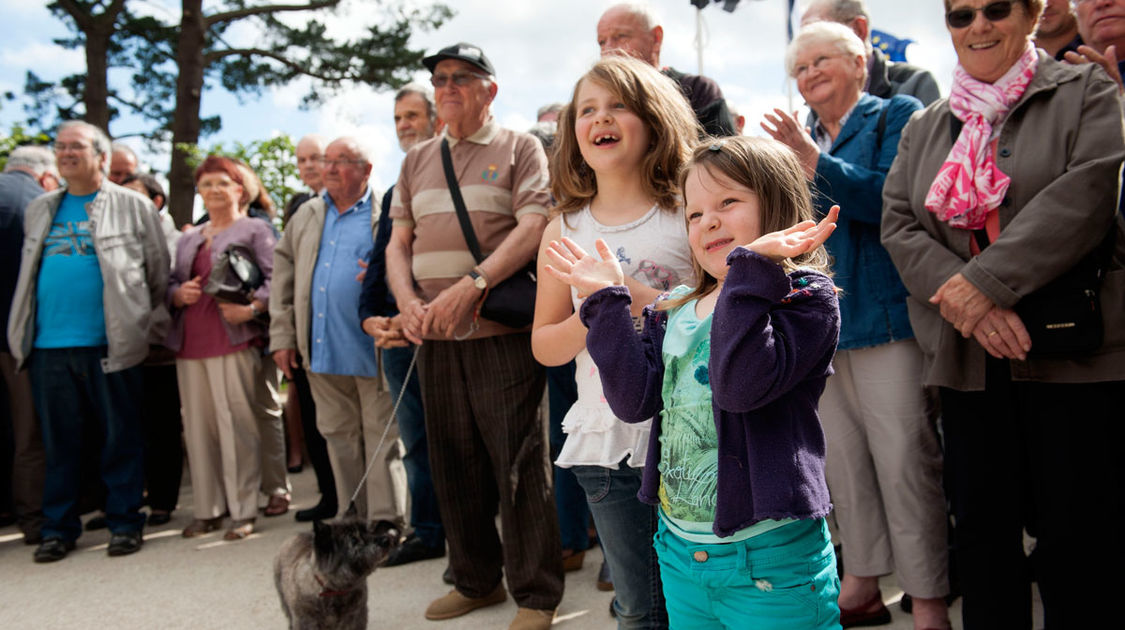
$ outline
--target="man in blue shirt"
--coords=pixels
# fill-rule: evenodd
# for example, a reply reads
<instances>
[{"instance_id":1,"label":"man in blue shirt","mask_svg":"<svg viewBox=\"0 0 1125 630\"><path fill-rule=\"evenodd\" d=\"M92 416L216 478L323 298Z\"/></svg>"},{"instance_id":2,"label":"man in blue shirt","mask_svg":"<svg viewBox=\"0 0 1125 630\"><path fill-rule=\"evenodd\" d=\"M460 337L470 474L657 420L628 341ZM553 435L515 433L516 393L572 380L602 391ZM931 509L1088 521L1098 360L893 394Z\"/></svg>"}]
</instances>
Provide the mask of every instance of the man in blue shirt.
<instances>
[{"instance_id":1,"label":"man in blue shirt","mask_svg":"<svg viewBox=\"0 0 1125 630\"><path fill-rule=\"evenodd\" d=\"M362 287L359 276L373 249L373 194L367 183L372 167L369 157L354 139L345 137L334 141L326 148L323 160L324 194L307 201L293 217L275 251L270 311L271 315L270 348L275 362L289 377L297 364L297 354L302 358L317 409L317 426L326 440L341 512L345 510L354 492L358 514L370 521L387 521L401 528L405 519L406 479L402 461L402 444L396 427L391 422L392 401L383 380L373 342L364 332L357 317ZM371 457L376 459L366 480L365 492L356 492Z\"/></svg>"}]
</instances>

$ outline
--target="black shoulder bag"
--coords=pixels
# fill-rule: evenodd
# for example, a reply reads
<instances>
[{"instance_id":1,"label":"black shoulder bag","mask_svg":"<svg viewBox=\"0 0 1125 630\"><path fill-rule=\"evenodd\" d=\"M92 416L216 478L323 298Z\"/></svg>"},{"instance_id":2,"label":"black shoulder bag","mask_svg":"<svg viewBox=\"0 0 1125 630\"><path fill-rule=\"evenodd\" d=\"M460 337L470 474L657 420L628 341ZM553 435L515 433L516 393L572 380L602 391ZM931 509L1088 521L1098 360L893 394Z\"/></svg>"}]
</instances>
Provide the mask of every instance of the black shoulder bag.
<instances>
[{"instance_id":1,"label":"black shoulder bag","mask_svg":"<svg viewBox=\"0 0 1125 630\"><path fill-rule=\"evenodd\" d=\"M220 302L228 302L245 305L253 301L253 293L264 283L264 277L256 262L254 250L247 244L236 242L230 244L225 251L219 254L207 282L202 291L212 296Z\"/></svg>"},{"instance_id":2,"label":"black shoulder bag","mask_svg":"<svg viewBox=\"0 0 1125 630\"><path fill-rule=\"evenodd\" d=\"M1075 266L1039 289L1021 298L1014 308L1031 337L1032 345L1029 355L1060 358L1090 354L1102 346L1104 335L1104 328L1100 302L1101 285L1111 259L1116 237L1116 230L1111 228L1106 236L1093 251L1084 256ZM973 237L982 253L991 243L985 229L973 230ZM951 135L955 143L961 129L962 122L951 114Z\"/></svg>"},{"instance_id":3,"label":"black shoulder bag","mask_svg":"<svg viewBox=\"0 0 1125 630\"><path fill-rule=\"evenodd\" d=\"M512 328L524 328L530 325L533 321L536 292L536 266L534 258L530 263L507 279L487 289L480 311L482 317ZM480 245L473 228L457 181L447 140L443 139L441 143L442 162L447 183L461 228L469 250L478 265L484 260Z\"/></svg>"}]
</instances>

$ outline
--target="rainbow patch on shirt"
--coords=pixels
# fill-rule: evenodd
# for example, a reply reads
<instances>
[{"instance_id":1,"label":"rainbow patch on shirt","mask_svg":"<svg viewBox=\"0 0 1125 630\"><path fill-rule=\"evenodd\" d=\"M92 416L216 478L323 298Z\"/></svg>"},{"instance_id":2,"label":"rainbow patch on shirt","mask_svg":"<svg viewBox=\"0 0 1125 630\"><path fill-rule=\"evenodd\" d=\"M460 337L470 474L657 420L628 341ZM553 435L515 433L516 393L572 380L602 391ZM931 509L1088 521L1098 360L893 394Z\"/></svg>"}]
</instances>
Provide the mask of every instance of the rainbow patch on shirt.
<instances>
[{"instance_id":1,"label":"rainbow patch on shirt","mask_svg":"<svg viewBox=\"0 0 1125 630\"><path fill-rule=\"evenodd\" d=\"M497 180L499 176L499 167L494 164L490 164L487 169L483 170L481 175L483 181L489 182L493 182Z\"/></svg>"}]
</instances>

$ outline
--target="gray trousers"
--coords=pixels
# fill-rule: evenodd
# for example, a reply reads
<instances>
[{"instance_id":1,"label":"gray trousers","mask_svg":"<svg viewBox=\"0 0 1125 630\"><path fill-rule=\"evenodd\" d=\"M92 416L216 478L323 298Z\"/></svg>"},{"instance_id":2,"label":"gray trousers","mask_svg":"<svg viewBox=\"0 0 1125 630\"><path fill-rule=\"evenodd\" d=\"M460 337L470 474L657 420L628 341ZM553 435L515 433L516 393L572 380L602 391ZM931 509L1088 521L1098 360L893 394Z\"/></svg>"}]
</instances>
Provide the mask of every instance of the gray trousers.
<instances>
[{"instance_id":1,"label":"gray trousers","mask_svg":"<svg viewBox=\"0 0 1125 630\"><path fill-rule=\"evenodd\" d=\"M46 460L38 422L32 399L30 379L27 371L17 372L15 360L10 353L0 351L0 372L7 395L8 409L3 410L10 419L14 450L11 473L13 502L20 530L27 536L37 536L44 519L41 508Z\"/></svg>"}]
</instances>

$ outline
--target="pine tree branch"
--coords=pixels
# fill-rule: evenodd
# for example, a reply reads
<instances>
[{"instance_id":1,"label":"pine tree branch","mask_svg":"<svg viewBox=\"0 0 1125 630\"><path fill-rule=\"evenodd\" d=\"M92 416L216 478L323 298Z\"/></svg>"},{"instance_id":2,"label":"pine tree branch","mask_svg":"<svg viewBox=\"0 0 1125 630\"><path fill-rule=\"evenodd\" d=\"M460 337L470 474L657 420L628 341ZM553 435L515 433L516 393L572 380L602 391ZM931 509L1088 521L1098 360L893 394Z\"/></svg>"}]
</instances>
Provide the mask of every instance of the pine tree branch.
<instances>
[{"instance_id":1,"label":"pine tree branch","mask_svg":"<svg viewBox=\"0 0 1125 630\"><path fill-rule=\"evenodd\" d=\"M204 57L204 63L208 65L222 58L235 55L246 56L262 56L279 62L300 74L331 83L336 83L353 77L345 74L332 75L316 72L277 53L268 50L252 48L248 49L229 49L207 53Z\"/></svg>"},{"instance_id":2,"label":"pine tree branch","mask_svg":"<svg viewBox=\"0 0 1125 630\"><path fill-rule=\"evenodd\" d=\"M214 14L205 18L205 24L209 27L220 23L229 22L256 15L289 11L301 11L321 9L338 5L340 0L321 0L301 5L264 5Z\"/></svg>"}]
</instances>

